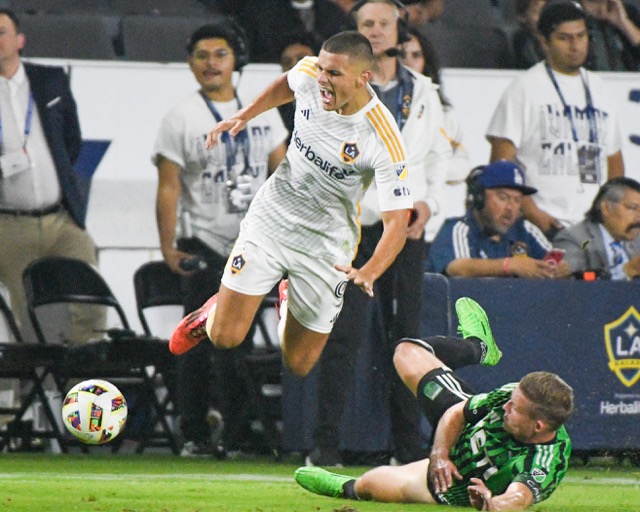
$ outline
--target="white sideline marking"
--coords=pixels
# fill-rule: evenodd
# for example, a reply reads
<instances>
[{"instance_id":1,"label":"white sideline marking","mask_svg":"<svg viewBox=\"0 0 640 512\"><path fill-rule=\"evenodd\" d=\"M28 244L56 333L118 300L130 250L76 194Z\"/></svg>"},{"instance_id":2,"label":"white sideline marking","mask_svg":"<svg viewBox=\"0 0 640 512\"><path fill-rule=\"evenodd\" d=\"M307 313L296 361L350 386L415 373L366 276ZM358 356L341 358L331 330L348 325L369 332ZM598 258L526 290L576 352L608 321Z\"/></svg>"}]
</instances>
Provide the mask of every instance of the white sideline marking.
<instances>
[{"instance_id":1,"label":"white sideline marking","mask_svg":"<svg viewBox=\"0 0 640 512\"><path fill-rule=\"evenodd\" d=\"M95 474L81 473L60 475L56 473L11 472L13 473L0 473L0 480L9 479L15 481L25 481L32 482L37 479L59 479L74 480L80 478L84 480L107 481L132 481L165 479L170 480L231 481L247 482L248 481L278 483L290 483L294 482L293 476L279 476L260 474L213 474L205 473L183 474L141 474L137 473L117 474ZM625 477L605 478L589 478L574 476L566 476L562 482L583 483L605 485L640 486L640 478Z\"/></svg>"},{"instance_id":2,"label":"white sideline marking","mask_svg":"<svg viewBox=\"0 0 640 512\"><path fill-rule=\"evenodd\" d=\"M24 479L31 481L38 479L61 479L74 480L80 478L84 480L109 481L157 480L161 479L174 480L197 480L220 481L245 481L268 482L274 483L281 482L294 482L293 475L290 477L255 474L209 474L205 473L185 474L142 474L136 473L126 474L97 474L79 473L71 474L45 473L39 472L35 473L19 472L13 473L0 473L0 480L5 479L10 479L14 481Z\"/></svg>"}]
</instances>

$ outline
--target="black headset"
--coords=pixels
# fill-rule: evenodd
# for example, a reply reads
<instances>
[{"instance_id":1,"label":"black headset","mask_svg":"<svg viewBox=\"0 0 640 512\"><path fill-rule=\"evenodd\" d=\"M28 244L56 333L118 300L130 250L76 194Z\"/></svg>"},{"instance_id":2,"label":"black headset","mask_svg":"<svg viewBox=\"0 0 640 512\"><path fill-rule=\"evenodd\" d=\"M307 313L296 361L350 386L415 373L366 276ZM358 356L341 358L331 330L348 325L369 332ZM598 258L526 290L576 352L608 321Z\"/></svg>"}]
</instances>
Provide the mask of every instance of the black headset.
<instances>
[{"instance_id":1,"label":"black headset","mask_svg":"<svg viewBox=\"0 0 640 512\"><path fill-rule=\"evenodd\" d=\"M387 0L379 3L386 3L394 6L398 8L400 12L398 18L398 24L397 28L398 36L397 44L402 44L408 42L411 38L409 32L409 13L405 5L399 0ZM358 10L366 4L371 2L371 0L359 0L354 3L348 14L355 20Z\"/></svg>"},{"instance_id":2,"label":"black headset","mask_svg":"<svg viewBox=\"0 0 640 512\"><path fill-rule=\"evenodd\" d=\"M225 39L233 50L235 63L234 70L241 71L243 67L249 63L249 55L246 40L246 34L242 28L234 18L226 18L224 22L220 22L204 26L194 32L189 38L186 45L187 51L189 53L197 41L192 40L194 36L199 40L203 38L199 32L209 27L217 34L210 37L219 37Z\"/></svg>"},{"instance_id":3,"label":"black headset","mask_svg":"<svg viewBox=\"0 0 640 512\"><path fill-rule=\"evenodd\" d=\"M484 165L480 165L473 168L466 179L467 193L467 201L473 209L482 210L485 202L485 188L480 181L480 179L484 171Z\"/></svg>"}]
</instances>

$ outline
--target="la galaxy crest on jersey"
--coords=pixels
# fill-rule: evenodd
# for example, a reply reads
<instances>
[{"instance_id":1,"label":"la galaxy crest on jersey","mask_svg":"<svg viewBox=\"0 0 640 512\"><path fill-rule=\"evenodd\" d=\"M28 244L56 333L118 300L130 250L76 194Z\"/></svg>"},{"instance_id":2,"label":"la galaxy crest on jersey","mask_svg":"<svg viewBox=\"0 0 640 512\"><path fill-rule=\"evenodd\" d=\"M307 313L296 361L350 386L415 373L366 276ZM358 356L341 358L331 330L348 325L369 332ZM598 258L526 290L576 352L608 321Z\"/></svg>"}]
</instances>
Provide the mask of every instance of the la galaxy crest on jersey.
<instances>
[{"instance_id":1,"label":"la galaxy crest on jersey","mask_svg":"<svg viewBox=\"0 0 640 512\"><path fill-rule=\"evenodd\" d=\"M342 147L341 154L341 158L343 162L347 164L351 164L355 162L360 153L356 142L345 142Z\"/></svg>"}]
</instances>

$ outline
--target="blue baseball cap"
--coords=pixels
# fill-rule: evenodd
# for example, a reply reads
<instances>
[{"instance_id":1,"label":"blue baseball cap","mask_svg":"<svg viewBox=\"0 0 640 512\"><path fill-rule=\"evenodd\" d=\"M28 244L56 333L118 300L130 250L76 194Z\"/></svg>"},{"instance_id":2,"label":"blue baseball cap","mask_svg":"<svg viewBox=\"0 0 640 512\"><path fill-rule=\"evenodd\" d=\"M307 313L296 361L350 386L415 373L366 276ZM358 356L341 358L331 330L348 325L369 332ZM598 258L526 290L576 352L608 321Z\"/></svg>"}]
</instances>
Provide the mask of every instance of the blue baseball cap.
<instances>
[{"instance_id":1,"label":"blue baseball cap","mask_svg":"<svg viewBox=\"0 0 640 512\"><path fill-rule=\"evenodd\" d=\"M500 160L484 166L478 178L478 182L486 189L497 188L509 188L519 190L525 195L530 195L537 192L536 188L525 185L524 172L515 162L504 160Z\"/></svg>"}]
</instances>

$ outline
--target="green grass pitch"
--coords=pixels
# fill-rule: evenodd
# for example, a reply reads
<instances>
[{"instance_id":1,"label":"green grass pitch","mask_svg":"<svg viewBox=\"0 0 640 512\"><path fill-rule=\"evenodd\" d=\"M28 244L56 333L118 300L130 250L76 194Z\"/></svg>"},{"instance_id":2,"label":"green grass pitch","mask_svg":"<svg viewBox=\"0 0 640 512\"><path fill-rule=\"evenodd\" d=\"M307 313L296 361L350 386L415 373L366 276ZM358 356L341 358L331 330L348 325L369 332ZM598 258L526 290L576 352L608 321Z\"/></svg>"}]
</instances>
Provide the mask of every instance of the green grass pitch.
<instances>
[{"instance_id":1,"label":"green grass pitch","mask_svg":"<svg viewBox=\"0 0 640 512\"><path fill-rule=\"evenodd\" d=\"M416 510L450 511L473 510L442 506L402 505L347 501L313 495L298 487L292 476L300 461L295 457L285 457L281 463L269 458L218 461L185 459L163 454L146 455L114 455L109 452L91 455L15 454L0 454L0 512L203 512L214 511L237 512L354 512ZM532 509L541 512L640 512L640 469L615 467L595 468L576 467L571 469L561 486L550 499ZM345 473L357 475L367 468L346 468Z\"/></svg>"}]
</instances>

